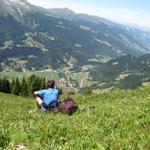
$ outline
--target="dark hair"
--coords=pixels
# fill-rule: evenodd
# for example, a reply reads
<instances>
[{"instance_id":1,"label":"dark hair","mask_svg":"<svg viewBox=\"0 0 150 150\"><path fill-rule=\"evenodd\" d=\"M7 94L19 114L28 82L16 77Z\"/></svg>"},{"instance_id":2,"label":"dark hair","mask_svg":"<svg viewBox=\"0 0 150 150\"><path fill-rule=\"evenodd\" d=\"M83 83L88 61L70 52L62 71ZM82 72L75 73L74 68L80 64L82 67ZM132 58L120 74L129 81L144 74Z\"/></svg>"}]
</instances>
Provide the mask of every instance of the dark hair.
<instances>
[{"instance_id":1,"label":"dark hair","mask_svg":"<svg viewBox=\"0 0 150 150\"><path fill-rule=\"evenodd\" d=\"M54 88L55 84L55 81L53 80L49 80L47 83L47 88Z\"/></svg>"}]
</instances>

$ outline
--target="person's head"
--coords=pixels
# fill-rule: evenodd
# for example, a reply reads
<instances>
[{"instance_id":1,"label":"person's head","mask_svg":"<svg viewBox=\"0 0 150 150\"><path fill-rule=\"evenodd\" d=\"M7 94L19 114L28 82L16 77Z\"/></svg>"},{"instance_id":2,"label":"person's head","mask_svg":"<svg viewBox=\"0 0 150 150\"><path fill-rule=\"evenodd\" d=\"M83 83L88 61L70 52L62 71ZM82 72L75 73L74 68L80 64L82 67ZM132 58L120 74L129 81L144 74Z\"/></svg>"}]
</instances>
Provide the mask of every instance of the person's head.
<instances>
[{"instance_id":1,"label":"person's head","mask_svg":"<svg viewBox=\"0 0 150 150\"><path fill-rule=\"evenodd\" d=\"M55 84L55 81L53 80L49 80L47 83L47 88L54 88Z\"/></svg>"}]
</instances>

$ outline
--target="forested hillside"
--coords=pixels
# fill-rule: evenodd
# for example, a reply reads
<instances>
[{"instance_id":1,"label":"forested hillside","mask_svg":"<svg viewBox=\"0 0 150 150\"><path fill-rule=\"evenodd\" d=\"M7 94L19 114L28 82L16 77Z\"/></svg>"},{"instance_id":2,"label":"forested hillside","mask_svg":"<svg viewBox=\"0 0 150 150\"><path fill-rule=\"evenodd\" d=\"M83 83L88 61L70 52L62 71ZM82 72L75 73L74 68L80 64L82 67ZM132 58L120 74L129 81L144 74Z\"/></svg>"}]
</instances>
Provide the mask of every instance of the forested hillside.
<instances>
[{"instance_id":1,"label":"forested hillside","mask_svg":"<svg viewBox=\"0 0 150 150\"><path fill-rule=\"evenodd\" d=\"M134 37L131 33L126 30L126 27L117 24L103 18L81 14L77 14L69 9L53 9L49 10L32 5L24 0L18 0L14 1L8 0L1 0L0 3L0 71L11 71L15 70L18 71L52 69L56 70L60 68L63 69L67 67L69 69L81 69L85 65L94 65L95 61L99 63L102 62L106 62L113 58L124 55L128 54L132 54L134 56L138 56L149 52L148 46L139 40Z\"/></svg>"}]
</instances>

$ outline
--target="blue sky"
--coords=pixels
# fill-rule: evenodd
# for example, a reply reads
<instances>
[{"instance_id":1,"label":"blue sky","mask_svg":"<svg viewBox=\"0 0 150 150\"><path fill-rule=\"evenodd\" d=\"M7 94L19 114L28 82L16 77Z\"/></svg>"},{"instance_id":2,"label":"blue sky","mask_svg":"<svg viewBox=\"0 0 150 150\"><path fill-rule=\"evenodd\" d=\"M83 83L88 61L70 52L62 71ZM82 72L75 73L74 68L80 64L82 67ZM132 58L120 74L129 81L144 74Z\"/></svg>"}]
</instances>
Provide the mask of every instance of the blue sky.
<instances>
[{"instance_id":1,"label":"blue sky","mask_svg":"<svg viewBox=\"0 0 150 150\"><path fill-rule=\"evenodd\" d=\"M114 21L125 24L134 24L150 28L150 0L27 0L33 4L47 8L62 8L66 7L69 8L78 13L84 13L92 15L96 15L102 17L107 18Z\"/></svg>"}]
</instances>

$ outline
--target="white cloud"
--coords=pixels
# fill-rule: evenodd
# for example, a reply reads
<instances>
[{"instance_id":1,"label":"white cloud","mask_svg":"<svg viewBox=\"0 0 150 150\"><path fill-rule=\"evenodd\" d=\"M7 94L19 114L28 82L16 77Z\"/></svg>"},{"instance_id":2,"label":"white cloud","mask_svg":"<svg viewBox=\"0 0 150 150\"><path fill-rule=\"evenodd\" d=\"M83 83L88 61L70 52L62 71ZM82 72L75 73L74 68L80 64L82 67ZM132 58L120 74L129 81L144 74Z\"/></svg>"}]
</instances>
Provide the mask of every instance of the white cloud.
<instances>
[{"instance_id":1,"label":"white cloud","mask_svg":"<svg viewBox=\"0 0 150 150\"><path fill-rule=\"evenodd\" d=\"M102 17L107 18L111 20L126 24L136 24L140 26L150 27L150 19L147 18L149 17L145 17L143 11L132 10L121 8L101 8L97 6L91 6L87 5L84 3L76 3L75 1L71 1L67 0L62 2L61 0L59 2L55 0L27 0L30 2L36 5L38 5L47 8L62 8L67 7L73 10L78 13L84 13L92 15L96 15Z\"/></svg>"}]
</instances>

